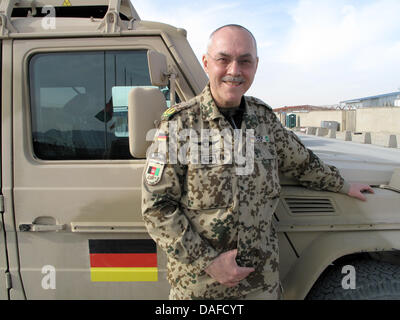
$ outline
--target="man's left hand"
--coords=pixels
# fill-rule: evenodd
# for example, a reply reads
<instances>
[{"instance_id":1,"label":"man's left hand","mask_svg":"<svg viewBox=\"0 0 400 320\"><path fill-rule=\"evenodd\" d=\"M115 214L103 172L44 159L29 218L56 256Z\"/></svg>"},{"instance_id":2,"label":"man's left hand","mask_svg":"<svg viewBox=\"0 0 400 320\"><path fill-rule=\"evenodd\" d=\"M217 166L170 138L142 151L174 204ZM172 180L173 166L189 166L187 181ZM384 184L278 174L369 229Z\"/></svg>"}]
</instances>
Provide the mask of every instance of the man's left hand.
<instances>
[{"instance_id":1,"label":"man's left hand","mask_svg":"<svg viewBox=\"0 0 400 320\"><path fill-rule=\"evenodd\" d=\"M374 193L374 191L369 185L358 183L352 183L351 182L349 191L347 195L351 197L353 197L363 201L365 201L367 200L365 196L361 193L363 192Z\"/></svg>"}]
</instances>

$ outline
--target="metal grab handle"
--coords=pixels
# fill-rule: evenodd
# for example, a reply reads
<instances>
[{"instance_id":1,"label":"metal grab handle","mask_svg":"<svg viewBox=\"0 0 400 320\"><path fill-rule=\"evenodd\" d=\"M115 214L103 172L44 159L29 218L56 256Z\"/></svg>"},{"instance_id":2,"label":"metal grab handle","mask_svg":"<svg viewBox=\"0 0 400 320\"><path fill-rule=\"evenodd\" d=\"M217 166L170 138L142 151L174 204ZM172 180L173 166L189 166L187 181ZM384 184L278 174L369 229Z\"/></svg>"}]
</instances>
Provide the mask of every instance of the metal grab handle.
<instances>
[{"instance_id":1,"label":"metal grab handle","mask_svg":"<svg viewBox=\"0 0 400 320\"><path fill-rule=\"evenodd\" d=\"M147 231L146 226L145 228L144 222L118 222L120 223L112 222L97 222L91 221L93 222L71 222L71 231L78 233L146 233Z\"/></svg>"},{"instance_id":2,"label":"metal grab handle","mask_svg":"<svg viewBox=\"0 0 400 320\"><path fill-rule=\"evenodd\" d=\"M54 225L34 224L20 224L19 226L19 230L22 232L40 232L57 231L64 230L65 228L65 224L59 225Z\"/></svg>"}]
</instances>

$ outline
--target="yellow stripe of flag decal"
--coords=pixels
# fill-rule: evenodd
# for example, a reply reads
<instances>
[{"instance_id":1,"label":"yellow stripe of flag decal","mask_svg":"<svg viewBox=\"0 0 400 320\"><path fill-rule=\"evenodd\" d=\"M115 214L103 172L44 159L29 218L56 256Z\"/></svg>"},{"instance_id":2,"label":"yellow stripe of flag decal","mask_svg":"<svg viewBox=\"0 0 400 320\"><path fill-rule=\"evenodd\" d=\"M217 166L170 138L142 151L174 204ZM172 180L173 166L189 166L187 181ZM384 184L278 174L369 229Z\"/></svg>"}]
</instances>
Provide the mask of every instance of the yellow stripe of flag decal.
<instances>
[{"instance_id":1,"label":"yellow stripe of flag decal","mask_svg":"<svg viewBox=\"0 0 400 320\"><path fill-rule=\"evenodd\" d=\"M119 281L123 282L136 281L158 281L158 268L150 268L146 267L142 268L138 267L128 268L124 267L120 268L116 267L109 267L105 268L97 267L91 267L91 282L100 282Z\"/></svg>"}]
</instances>

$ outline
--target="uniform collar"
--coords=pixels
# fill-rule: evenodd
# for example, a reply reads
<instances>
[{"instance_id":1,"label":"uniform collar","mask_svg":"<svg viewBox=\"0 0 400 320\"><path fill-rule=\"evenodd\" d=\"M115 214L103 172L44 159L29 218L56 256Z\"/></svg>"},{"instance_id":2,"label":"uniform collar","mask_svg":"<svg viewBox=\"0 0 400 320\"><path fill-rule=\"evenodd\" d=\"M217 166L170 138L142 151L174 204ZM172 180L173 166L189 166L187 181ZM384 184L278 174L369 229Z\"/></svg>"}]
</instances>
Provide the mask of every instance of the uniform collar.
<instances>
[{"instance_id":1,"label":"uniform collar","mask_svg":"<svg viewBox=\"0 0 400 320\"><path fill-rule=\"evenodd\" d=\"M252 103L251 98L247 97L243 97L245 98L245 112L243 116L243 121L247 129L254 129L258 126L259 122L259 119L257 115L256 110L254 103Z\"/></svg>"},{"instance_id":2,"label":"uniform collar","mask_svg":"<svg viewBox=\"0 0 400 320\"><path fill-rule=\"evenodd\" d=\"M219 111L212 96L210 88L210 84L208 83L200 95L200 104L201 116L203 121L208 121L223 117L223 116Z\"/></svg>"}]
</instances>

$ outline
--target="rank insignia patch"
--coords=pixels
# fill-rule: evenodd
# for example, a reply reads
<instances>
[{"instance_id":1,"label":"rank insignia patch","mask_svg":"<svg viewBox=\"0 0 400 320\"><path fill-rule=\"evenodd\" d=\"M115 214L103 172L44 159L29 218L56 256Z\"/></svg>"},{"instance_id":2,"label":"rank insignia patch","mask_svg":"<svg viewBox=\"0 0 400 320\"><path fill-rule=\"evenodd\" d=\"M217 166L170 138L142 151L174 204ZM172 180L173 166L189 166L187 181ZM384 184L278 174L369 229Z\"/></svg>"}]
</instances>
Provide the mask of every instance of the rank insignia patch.
<instances>
[{"instance_id":1,"label":"rank insignia patch","mask_svg":"<svg viewBox=\"0 0 400 320\"><path fill-rule=\"evenodd\" d=\"M265 135L267 136L256 136L255 138L256 142L270 142L270 140L269 136Z\"/></svg>"}]
</instances>

